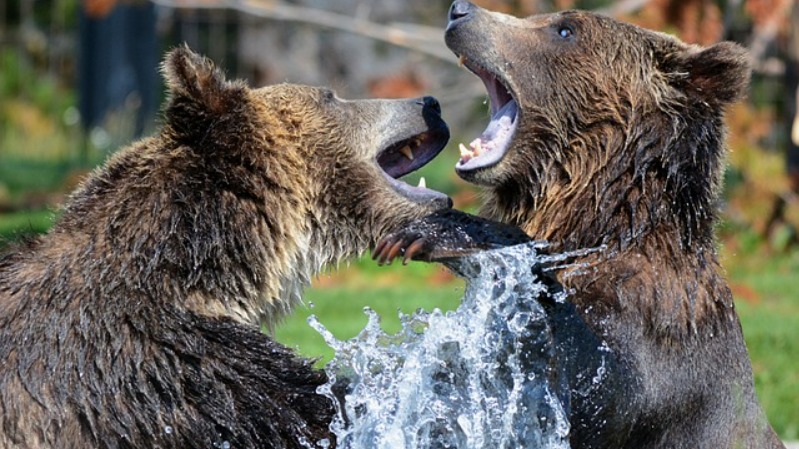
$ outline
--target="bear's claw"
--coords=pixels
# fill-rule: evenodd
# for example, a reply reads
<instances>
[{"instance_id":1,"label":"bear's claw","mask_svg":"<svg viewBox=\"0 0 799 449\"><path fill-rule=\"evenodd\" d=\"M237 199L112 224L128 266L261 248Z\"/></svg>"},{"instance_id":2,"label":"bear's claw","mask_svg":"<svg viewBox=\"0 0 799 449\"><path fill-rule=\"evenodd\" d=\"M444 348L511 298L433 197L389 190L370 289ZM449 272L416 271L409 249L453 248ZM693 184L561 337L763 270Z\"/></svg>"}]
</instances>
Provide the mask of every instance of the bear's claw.
<instances>
[{"instance_id":1,"label":"bear's claw","mask_svg":"<svg viewBox=\"0 0 799 449\"><path fill-rule=\"evenodd\" d=\"M412 221L402 228L393 232L381 239L374 249L372 258L382 265L389 264L401 255L404 265L411 260L430 261L441 261L470 254L479 251L529 242L531 239L520 229L455 210L448 209L436 212L423 218Z\"/></svg>"}]
</instances>

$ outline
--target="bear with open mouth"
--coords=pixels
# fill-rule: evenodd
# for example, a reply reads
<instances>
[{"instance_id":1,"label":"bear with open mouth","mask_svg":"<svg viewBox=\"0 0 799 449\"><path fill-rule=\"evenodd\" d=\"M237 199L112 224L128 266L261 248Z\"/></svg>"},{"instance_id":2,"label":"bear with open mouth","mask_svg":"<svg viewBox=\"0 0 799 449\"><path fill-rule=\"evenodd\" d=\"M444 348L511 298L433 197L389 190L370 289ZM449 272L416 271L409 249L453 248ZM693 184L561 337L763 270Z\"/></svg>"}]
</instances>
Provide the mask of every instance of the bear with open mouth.
<instances>
[{"instance_id":1,"label":"bear with open mouth","mask_svg":"<svg viewBox=\"0 0 799 449\"><path fill-rule=\"evenodd\" d=\"M425 165L443 149L450 135L435 98L347 101L324 88L282 84L255 89L228 79L208 60L181 46L168 54L162 66L169 94L161 131L118 152L74 192L49 233L9 247L0 256L0 448L304 448L327 439L328 448L336 446L329 429L334 405L315 389L327 381L325 374L259 330L261 325L272 326L300 302L302 290L324 265L361 254L395 226L451 206L448 196L423 187L407 185L398 178Z\"/></svg>"},{"instance_id":2,"label":"bear with open mouth","mask_svg":"<svg viewBox=\"0 0 799 449\"><path fill-rule=\"evenodd\" d=\"M558 286L572 292L565 303L545 303L558 351L559 368L569 381L569 393L561 399L569 411L571 445L575 448L783 448L767 421L755 394L752 370L731 293L717 258L714 236L725 155L723 113L726 106L745 96L750 76L749 56L742 47L727 41L704 48L595 13L571 11L520 18L487 11L465 1L457 0L451 6L445 40L464 66L484 82L490 101L490 123L480 136L460 146L461 156L455 168L460 177L485 187L485 201L479 218L450 210L437 212L388 236L379 243L374 256L383 263L396 259L444 260L472 251L531 240L547 240L551 251L566 252L594 248L554 275ZM591 380L602 367L601 383Z\"/></svg>"}]
</instances>

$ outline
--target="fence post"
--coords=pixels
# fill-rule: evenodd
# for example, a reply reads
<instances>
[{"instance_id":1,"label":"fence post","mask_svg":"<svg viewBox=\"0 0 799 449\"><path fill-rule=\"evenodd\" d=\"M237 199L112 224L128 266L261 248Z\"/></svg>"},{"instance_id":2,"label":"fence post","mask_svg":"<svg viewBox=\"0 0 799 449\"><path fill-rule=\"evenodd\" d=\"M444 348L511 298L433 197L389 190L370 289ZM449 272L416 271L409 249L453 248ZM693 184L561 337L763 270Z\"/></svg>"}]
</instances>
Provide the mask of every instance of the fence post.
<instances>
[{"instance_id":1,"label":"fence post","mask_svg":"<svg viewBox=\"0 0 799 449\"><path fill-rule=\"evenodd\" d=\"M151 123L156 111L158 76L158 49L155 26L156 22L155 6L151 2L117 3L110 11L93 14L80 7L80 32L78 73L79 107L84 128L88 135L96 127L102 126L107 114L122 107L131 94L138 95L140 102L136 115L132 138L141 135L147 123ZM88 162L88 149L85 144L80 156L82 164Z\"/></svg>"}]
</instances>

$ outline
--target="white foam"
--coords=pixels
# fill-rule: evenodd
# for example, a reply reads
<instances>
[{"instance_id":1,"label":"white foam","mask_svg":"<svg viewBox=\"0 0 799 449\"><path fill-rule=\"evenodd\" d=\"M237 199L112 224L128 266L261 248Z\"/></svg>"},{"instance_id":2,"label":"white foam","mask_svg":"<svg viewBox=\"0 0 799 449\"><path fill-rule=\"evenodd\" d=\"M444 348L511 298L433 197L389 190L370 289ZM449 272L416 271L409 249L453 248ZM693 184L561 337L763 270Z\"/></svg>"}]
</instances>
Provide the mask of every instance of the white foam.
<instances>
[{"instance_id":1,"label":"white foam","mask_svg":"<svg viewBox=\"0 0 799 449\"><path fill-rule=\"evenodd\" d=\"M327 368L332 381L318 390L334 399L332 382L347 380L349 391L332 427L341 449L447 448L471 449L504 448L568 448L568 426L565 412L555 393L553 366L554 346L542 306L535 299L546 289L531 272L538 258L534 244L528 244L480 254L459 260L453 268L467 279L467 288L461 305L456 311L444 313L438 310L401 316L402 328L396 335L387 335L380 327L380 316L367 308L368 323L357 337L340 342L313 317L309 321L337 353Z\"/></svg>"}]
</instances>

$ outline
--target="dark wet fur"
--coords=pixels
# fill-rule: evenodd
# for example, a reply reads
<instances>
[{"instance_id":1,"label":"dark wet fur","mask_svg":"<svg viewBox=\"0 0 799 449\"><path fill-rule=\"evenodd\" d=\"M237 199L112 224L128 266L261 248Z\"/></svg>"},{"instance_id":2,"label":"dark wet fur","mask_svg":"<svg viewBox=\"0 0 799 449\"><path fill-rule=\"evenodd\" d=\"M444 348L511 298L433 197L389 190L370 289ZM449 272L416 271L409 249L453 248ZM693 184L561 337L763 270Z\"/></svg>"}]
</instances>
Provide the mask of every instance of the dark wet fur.
<instances>
[{"instance_id":1,"label":"dark wet fur","mask_svg":"<svg viewBox=\"0 0 799 449\"><path fill-rule=\"evenodd\" d=\"M161 132L119 151L74 192L49 234L8 247L0 256L0 448L54 448L302 448L326 438L335 447L329 427L333 412L331 400L315 392L326 380L325 373L260 331L259 324L274 325L299 302L302 289L321 266L362 253L392 226L432 213L439 203L419 204L396 193L376 168L371 152L379 151L377 140L404 139L437 128L443 138L446 130L435 102L422 99L341 102L327 89L283 84L254 90L237 81L227 81L210 61L182 47L169 53L163 68L169 91ZM369 125L387 121L393 124L370 131Z\"/></svg>"},{"instance_id":2,"label":"dark wet fur","mask_svg":"<svg viewBox=\"0 0 799 449\"><path fill-rule=\"evenodd\" d=\"M447 46L470 63L502 76L520 104L520 122L512 145L499 164L460 175L486 187L482 217L474 226L478 233L464 232L466 217L453 220L454 233L437 217L389 236L382 248L395 248L399 255L415 241L417 258L430 261L489 247L464 237L487 234L485 218L502 223L498 233L504 237L507 224L518 227L532 239L550 241L552 251L567 252L589 248L604 249L578 257L556 274L557 287L571 292L567 303L547 302L560 368L570 381L569 394L561 398L570 410L571 442L573 448L782 448L755 395L752 370L731 293L717 259L714 232L725 156L723 114L726 105L745 96L750 70L745 49L727 41L704 49L596 14L574 11L519 19L501 16L456 0L446 35ZM601 367L605 375L597 385L591 382ZM572 30L564 40L558 32L563 26Z\"/></svg>"}]
</instances>

